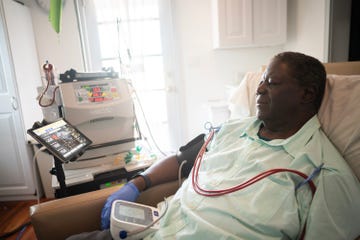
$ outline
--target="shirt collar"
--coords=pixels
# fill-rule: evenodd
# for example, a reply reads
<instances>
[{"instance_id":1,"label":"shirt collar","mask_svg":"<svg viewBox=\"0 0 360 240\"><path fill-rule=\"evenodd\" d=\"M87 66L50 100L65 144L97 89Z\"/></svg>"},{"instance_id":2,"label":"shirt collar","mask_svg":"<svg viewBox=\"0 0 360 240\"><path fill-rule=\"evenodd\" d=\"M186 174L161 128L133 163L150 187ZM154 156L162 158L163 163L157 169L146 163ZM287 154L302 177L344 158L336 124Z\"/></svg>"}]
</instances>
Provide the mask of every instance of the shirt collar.
<instances>
[{"instance_id":1,"label":"shirt collar","mask_svg":"<svg viewBox=\"0 0 360 240\"><path fill-rule=\"evenodd\" d=\"M300 148L304 147L316 130L320 129L320 123L317 115L315 115L305 123L300 130L290 137L286 139L277 139L266 141L260 138L257 134L259 130L262 123L259 119L255 118L253 122L246 127L241 135L241 137L247 136L255 141L259 141L266 145L273 146L280 146L284 148L284 150L294 157L298 150Z\"/></svg>"}]
</instances>

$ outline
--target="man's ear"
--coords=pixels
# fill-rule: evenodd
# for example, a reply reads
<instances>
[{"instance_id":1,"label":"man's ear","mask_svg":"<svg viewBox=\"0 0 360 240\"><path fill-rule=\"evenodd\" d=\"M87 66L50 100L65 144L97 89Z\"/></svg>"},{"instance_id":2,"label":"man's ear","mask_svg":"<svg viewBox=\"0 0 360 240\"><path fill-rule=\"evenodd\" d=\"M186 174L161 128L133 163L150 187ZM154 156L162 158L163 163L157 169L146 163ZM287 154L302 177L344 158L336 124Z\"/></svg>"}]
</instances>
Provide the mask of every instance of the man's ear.
<instances>
[{"instance_id":1,"label":"man's ear","mask_svg":"<svg viewBox=\"0 0 360 240\"><path fill-rule=\"evenodd\" d=\"M302 102L306 104L307 104L315 102L317 93L317 87L315 85L312 85L304 87L303 91Z\"/></svg>"}]
</instances>

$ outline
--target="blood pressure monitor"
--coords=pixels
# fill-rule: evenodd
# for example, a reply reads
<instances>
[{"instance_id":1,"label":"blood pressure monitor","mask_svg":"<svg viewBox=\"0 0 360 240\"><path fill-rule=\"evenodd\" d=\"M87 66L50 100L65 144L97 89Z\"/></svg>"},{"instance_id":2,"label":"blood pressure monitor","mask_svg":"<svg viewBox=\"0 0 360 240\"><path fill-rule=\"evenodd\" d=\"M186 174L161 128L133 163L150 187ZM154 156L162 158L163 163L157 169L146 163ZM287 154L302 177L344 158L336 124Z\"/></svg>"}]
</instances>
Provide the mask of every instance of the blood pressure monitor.
<instances>
[{"instance_id":1,"label":"blood pressure monitor","mask_svg":"<svg viewBox=\"0 0 360 240\"><path fill-rule=\"evenodd\" d=\"M113 202L111 213L110 226L110 230L113 240L127 239L132 240L137 239L141 239L150 233L158 229L159 227L159 222L157 221L159 218L159 209L149 206L120 200L117 200Z\"/></svg>"}]
</instances>

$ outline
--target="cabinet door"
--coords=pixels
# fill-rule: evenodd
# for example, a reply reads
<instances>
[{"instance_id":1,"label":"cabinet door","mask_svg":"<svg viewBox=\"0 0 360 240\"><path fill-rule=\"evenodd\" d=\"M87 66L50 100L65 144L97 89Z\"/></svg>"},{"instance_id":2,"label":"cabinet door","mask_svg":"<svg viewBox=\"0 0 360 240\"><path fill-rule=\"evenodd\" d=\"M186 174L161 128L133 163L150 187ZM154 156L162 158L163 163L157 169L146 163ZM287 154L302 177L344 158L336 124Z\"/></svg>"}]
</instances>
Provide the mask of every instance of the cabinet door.
<instances>
[{"instance_id":1,"label":"cabinet door","mask_svg":"<svg viewBox=\"0 0 360 240\"><path fill-rule=\"evenodd\" d=\"M12 58L10 53L9 40L5 23L5 19L4 8L5 4L20 4L13 1L8 0L0 2L0 132L1 136L0 145L0 200L15 200L20 195L27 195L33 197L35 190L31 167L31 158L28 147L26 133L24 127L20 105L16 85L16 80Z\"/></svg>"},{"instance_id":2,"label":"cabinet door","mask_svg":"<svg viewBox=\"0 0 360 240\"><path fill-rule=\"evenodd\" d=\"M272 45L281 44L285 43L286 39L286 21L287 23L286 15L287 9L286 5L286 0L254 0L253 13L253 17L254 45Z\"/></svg>"},{"instance_id":3,"label":"cabinet door","mask_svg":"<svg viewBox=\"0 0 360 240\"><path fill-rule=\"evenodd\" d=\"M214 48L220 48L243 47L256 47L261 46L282 44L286 42L286 37L287 5L286 0L213 0L212 10L213 14L214 40Z\"/></svg>"},{"instance_id":4,"label":"cabinet door","mask_svg":"<svg viewBox=\"0 0 360 240\"><path fill-rule=\"evenodd\" d=\"M214 40L215 48L230 47L236 47L240 45L250 45L252 42L252 0L213 0L213 12L214 36Z\"/></svg>"}]
</instances>

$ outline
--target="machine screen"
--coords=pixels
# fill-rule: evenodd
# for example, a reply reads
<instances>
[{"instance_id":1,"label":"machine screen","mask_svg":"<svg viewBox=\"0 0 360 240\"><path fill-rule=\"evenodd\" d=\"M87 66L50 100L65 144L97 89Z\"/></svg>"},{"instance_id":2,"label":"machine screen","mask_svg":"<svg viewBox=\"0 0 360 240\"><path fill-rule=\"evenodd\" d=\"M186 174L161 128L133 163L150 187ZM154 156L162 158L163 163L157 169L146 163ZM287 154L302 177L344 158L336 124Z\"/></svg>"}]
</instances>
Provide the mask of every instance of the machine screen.
<instances>
[{"instance_id":1,"label":"machine screen","mask_svg":"<svg viewBox=\"0 0 360 240\"><path fill-rule=\"evenodd\" d=\"M119 214L122 214L123 216L136 218L139 219L145 219L145 211L143 209L131 207L124 205L120 205L119 210Z\"/></svg>"},{"instance_id":2,"label":"machine screen","mask_svg":"<svg viewBox=\"0 0 360 240\"><path fill-rule=\"evenodd\" d=\"M77 103L81 104L92 103L96 103L108 101L112 101L116 99L120 98L119 92L116 84L112 82L106 82L102 83L86 84L80 83L75 85L74 87Z\"/></svg>"},{"instance_id":3,"label":"machine screen","mask_svg":"<svg viewBox=\"0 0 360 240\"><path fill-rule=\"evenodd\" d=\"M33 129L29 129L28 132L31 136L41 144L45 146L51 153L62 161L65 162L76 160L76 158L82 154L85 150L92 142L88 138L67 122L62 119L55 122L39 128Z\"/></svg>"},{"instance_id":4,"label":"machine screen","mask_svg":"<svg viewBox=\"0 0 360 240\"><path fill-rule=\"evenodd\" d=\"M157 216L158 212L154 210L150 207L135 203L118 200L114 204L114 217L120 221L124 223L133 224L137 224L146 226L150 224L154 221L154 217Z\"/></svg>"}]
</instances>

